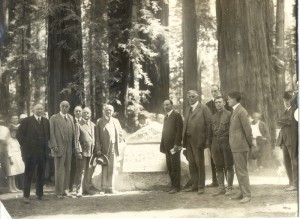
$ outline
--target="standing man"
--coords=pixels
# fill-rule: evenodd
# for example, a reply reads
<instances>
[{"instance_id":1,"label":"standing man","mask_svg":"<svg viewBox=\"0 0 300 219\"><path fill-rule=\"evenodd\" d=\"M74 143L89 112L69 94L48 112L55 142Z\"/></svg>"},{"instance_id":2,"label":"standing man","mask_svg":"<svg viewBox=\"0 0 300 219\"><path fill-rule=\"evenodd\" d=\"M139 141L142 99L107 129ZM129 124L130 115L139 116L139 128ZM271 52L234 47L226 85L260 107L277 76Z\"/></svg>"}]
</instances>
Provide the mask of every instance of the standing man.
<instances>
[{"instance_id":1,"label":"standing man","mask_svg":"<svg viewBox=\"0 0 300 219\"><path fill-rule=\"evenodd\" d=\"M214 115L217 111L215 103L215 98L221 95L219 87L217 84L213 84L210 86L210 90L212 95L212 100L208 101L206 104L206 105L210 110L212 115ZM211 157L211 167L212 179L212 183L206 186L207 187L218 187L218 181L216 175L216 170L214 160L213 160L211 148L210 147Z\"/></svg>"},{"instance_id":2,"label":"standing man","mask_svg":"<svg viewBox=\"0 0 300 219\"><path fill-rule=\"evenodd\" d=\"M210 145L211 123L211 113L207 106L202 104L198 100L198 93L194 90L190 90L187 94L188 101L190 106L188 107L186 111L183 129L183 146L187 151L187 157L189 164L189 169L191 177L192 183L192 187L184 190L188 192L193 191L198 191L199 195L204 193L205 181L205 166L204 149Z\"/></svg>"},{"instance_id":3,"label":"standing man","mask_svg":"<svg viewBox=\"0 0 300 219\"><path fill-rule=\"evenodd\" d=\"M248 171L247 166L247 155L249 151L253 145L252 138L252 132L249 119L248 118L248 114L244 107L240 104L241 96L240 92L233 91L228 94L228 102L229 106L233 108L233 112L230 121L229 136L229 140L230 146L233 156L236 174L238 180L240 191L237 195L232 198L234 200L240 200L240 203L243 204L249 202L251 199L251 195L249 179Z\"/></svg>"},{"instance_id":4,"label":"standing man","mask_svg":"<svg viewBox=\"0 0 300 219\"><path fill-rule=\"evenodd\" d=\"M92 168L90 165L90 160L94 150L95 142L95 133L94 135L95 124L90 121L91 113L90 109L86 107L82 110L83 117L78 123L77 129L79 133L77 137L76 152L76 158L77 156L76 165L77 163L76 172L76 187L77 197L81 197L83 193L91 194L90 190L92 173Z\"/></svg>"},{"instance_id":5,"label":"standing man","mask_svg":"<svg viewBox=\"0 0 300 219\"><path fill-rule=\"evenodd\" d=\"M72 148L72 152L71 165L70 177L69 192L71 192L73 191L73 187L75 179L76 171L76 153L75 148L76 147ZM80 106L76 106L74 109L74 121L75 127L81 121L82 117L82 107ZM75 129L78 130L79 132L79 129ZM77 133L76 137L78 135ZM73 146L75 146L74 144Z\"/></svg>"},{"instance_id":6,"label":"standing man","mask_svg":"<svg viewBox=\"0 0 300 219\"><path fill-rule=\"evenodd\" d=\"M284 190L289 191L296 191L298 184L298 164L296 152L298 143L297 138L298 129L297 126L297 122L294 117L295 106L292 106L293 94L287 91L283 94L284 107L285 105L285 110L280 116L277 125L280 129L279 135L277 139L276 145L282 148L283 153L284 163L289 180L289 186Z\"/></svg>"},{"instance_id":7,"label":"standing man","mask_svg":"<svg viewBox=\"0 0 300 219\"><path fill-rule=\"evenodd\" d=\"M114 109L112 105L104 105L104 117L100 118L97 123L96 128L96 146L95 150L98 155L103 154L107 156L109 161L108 165L102 167L102 188L104 192L110 194L114 193L114 174L115 164L116 160L119 155L119 145L121 141L122 137L122 129L118 119L112 117L113 113L114 113Z\"/></svg>"},{"instance_id":8,"label":"standing man","mask_svg":"<svg viewBox=\"0 0 300 219\"><path fill-rule=\"evenodd\" d=\"M63 196L70 196L68 189L69 189L70 175L71 166L72 148L75 143L75 128L72 116L68 113L70 106L69 101L62 101L60 104L60 112L51 116L50 121L50 135L51 153L54 158L55 172L55 188L56 194L59 199L63 198Z\"/></svg>"},{"instance_id":9,"label":"standing man","mask_svg":"<svg viewBox=\"0 0 300 219\"><path fill-rule=\"evenodd\" d=\"M173 110L173 102L170 100L165 100L163 103L163 107L166 114L164 121L163 127L162 136L160 147L160 152L166 154L166 161L169 174L171 181L171 189L168 194L173 194L180 191L181 164L180 155L181 154L179 149L181 145L182 135L183 121L181 115L177 112ZM169 152L173 148L175 153Z\"/></svg>"},{"instance_id":10,"label":"standing man","mask_svg":"<svg viewBox=\"0 0 300 219\"><path fill-rule=\"evenodd\" d=\"M226 101L223 96L217 96L214 100L217 111L213 114L212 119L212 140L211 151L212 155L216 168L216 172L219 188L217 192L212 195L214 196L223 195L227 196L232 194L232 188L234 176L233 164L234 164L233 160L233 156L229 144L229 129L231 113L224 108ZM226 191L224 184L224 174L226 178L228 185Z\"/></svg>"},{"instance_id":11,"label":"standing man","mask_svg":"<svg viewBox=\"0 0 300 219\"><path fill-rule=\"evenodd\" d=\"M16 137L20 144L21 148L22 157L25 165L24 180L23 195L24 199L24 203L29 203L31 184L32 178L36 168L37 168L36 185L36 195L38 200L43 200L44 195L43 191L45 172L46 156L49 138L50 138L50 131L49 120L43 117L44 111L44 107L40 104L36 104L33 109L33 116L28 117L23 119L18 129Z\"/></svg>"}]
</instances>

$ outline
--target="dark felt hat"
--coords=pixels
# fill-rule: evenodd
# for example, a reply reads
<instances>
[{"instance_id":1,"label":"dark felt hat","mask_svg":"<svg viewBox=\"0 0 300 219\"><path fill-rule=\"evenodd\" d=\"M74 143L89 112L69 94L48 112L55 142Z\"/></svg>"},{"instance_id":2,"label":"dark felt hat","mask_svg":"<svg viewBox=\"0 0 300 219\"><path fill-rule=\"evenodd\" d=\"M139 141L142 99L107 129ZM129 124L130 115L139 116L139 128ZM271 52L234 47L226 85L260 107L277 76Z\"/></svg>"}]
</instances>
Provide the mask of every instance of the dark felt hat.
<instances>
[{"instance_id":1,"label":"dark felt hat","mask_svg":"<svg viewBox=\"0 0 300 219\"><path fill-rule=\"evenodd\" d=\"M102 154L98 156L93 156L93 158L91 160L90 164L93 166L99 165L106 166L108 165L109 161L106 155Z\"/></svg>"}]
</instances>

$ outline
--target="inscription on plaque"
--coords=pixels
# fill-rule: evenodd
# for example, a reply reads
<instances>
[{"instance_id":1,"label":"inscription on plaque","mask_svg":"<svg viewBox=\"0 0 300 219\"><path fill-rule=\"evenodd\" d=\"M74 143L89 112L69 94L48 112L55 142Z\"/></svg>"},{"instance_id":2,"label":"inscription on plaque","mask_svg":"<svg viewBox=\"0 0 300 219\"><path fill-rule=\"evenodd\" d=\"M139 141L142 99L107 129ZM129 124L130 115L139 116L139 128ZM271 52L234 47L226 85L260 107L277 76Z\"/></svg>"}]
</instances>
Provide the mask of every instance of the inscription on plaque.
<instances>
[{"instance_id":1,"label":"inscription on plaque","mask_svg":"<svg viewBox=\"0 0 300 219\"><path fill-rule=\"evenodd\" d=\"M160 144L158 143L138 143L132 144L128 143L125 148L124 158L123 163L123 172L163 172L167 170L166 165L165 155L159 151Z\"/></svg>"}]
</instances>

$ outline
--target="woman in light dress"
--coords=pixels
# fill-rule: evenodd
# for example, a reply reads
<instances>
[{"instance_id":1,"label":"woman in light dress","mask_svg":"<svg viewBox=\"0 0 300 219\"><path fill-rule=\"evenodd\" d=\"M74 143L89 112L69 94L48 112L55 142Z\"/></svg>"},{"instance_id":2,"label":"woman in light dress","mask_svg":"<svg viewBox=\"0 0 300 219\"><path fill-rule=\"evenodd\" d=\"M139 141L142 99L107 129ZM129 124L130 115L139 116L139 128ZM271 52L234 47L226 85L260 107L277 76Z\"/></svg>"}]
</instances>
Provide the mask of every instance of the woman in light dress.
<instances>
[{"instance_id":1,"label":"woman in light dress","mask_svg":"<svg viewBox=\"0 0 300 219\"><path fill-rule=\"evenodd\" d=\"M6 149L6 157L5 155L6 160L4 163L3 168L8 180L8 191L11 192L17 192L19 191L16 186L15 180L15 176L24 173L25 167L22 159L20 145L16 138L17 127L12 126L10 127L11 137L7 140Z\"/></svg>"}]
</instances>

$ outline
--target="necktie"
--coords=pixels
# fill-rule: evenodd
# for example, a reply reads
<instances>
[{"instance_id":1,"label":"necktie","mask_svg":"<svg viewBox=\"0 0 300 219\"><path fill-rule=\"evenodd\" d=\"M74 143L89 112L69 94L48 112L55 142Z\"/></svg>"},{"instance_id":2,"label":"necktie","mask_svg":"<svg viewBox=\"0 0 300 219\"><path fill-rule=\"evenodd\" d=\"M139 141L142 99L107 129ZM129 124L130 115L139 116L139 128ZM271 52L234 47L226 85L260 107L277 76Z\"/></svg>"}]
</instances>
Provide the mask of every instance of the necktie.
<instances>
[{"instance_id":1,"label":"necktie","mask_svg":"<svg viewBox=\"0 0 300 219\"><path fill-rule=\"evenodd\" d=\"M166 121L168 118L168 114L166 114L165 119Z\"/></svg>"},{"instance_id":2,"label":"necktie","mask_svg":"<svg viewBox=\"0 0 300 219\"><path fill-rule=\"evenodd\" d=\"M38 118L38 122L40 125L41 121L41 118L39 116Z\"/></svg>"},{"instance_id":3,"label":"necktie","mask_svg":"<svg viewBox=\"0 0 300 219\"><path fill-rule=\"evenodd\" d=\"M65 121L67 121L67 116L63 117L65 118Z\"/></svg>"}]
</instances>

